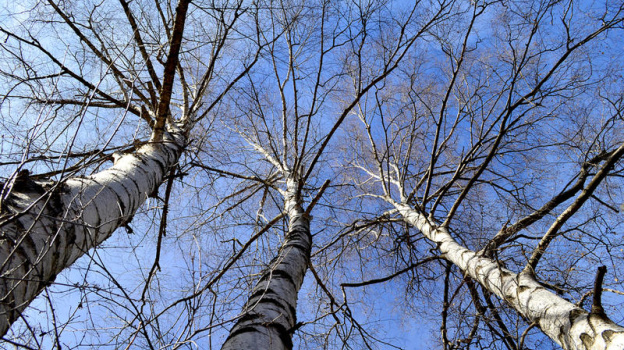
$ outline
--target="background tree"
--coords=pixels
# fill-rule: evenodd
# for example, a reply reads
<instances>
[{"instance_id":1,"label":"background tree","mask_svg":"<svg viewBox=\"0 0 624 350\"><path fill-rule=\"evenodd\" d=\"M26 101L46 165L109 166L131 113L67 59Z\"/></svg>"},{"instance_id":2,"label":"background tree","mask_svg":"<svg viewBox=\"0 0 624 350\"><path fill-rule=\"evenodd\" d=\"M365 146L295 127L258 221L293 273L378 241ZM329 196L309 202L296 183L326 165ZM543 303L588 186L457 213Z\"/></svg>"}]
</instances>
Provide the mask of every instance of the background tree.
<instances>
[{"instance_id":1,"label":"background tree","mask_svg":"<svg viewBox=\"0 0 624 350\"><path fill-rule=\"evenodd\" d=\"M621 152L621 58L614 43L621 39L622 5L531 1L515 2L422 1L410 4L386 1L352 2L171 2L118 0L93 3L63 1L17 5L4 11L2 52L3 174L3 220L17 232L3 236L8 249L37 252L17 262L9 250L2 283L45 292L22 314L20 301L6 297L10 317L19 319L3 339L19 347L239 348L252 342L254 348L384 348L411 347L429 331L431 348L544 348L557 343L566 348L599 348L620 338L622 316L612 306L620 302L609 291L621 290L618 265ZM123 191L137 186L136 195L119 197L100 189L104 182ZM119 168L150 180L124 183ZM154 148L166 153L166 160L144 161ZM41 268L20 261L37 262L56 271L39 278ZM78 246L70 237L81 230L88 233ZM96 207L100 222L88 221L90 206ZM399 334L399 323L421 332ZM603 295L589 311L590 294ZM61 211L56 204L59 194L68 196ZM86 255L59 275L55 275L82 254ZM607 275L597 274L597 266L608 265ZM41 242L31 239L43 230L48 230ZM110 234L119 226L132 234ZM70 238L56 238L69 227Z\"/></svg>"}]
</instances>

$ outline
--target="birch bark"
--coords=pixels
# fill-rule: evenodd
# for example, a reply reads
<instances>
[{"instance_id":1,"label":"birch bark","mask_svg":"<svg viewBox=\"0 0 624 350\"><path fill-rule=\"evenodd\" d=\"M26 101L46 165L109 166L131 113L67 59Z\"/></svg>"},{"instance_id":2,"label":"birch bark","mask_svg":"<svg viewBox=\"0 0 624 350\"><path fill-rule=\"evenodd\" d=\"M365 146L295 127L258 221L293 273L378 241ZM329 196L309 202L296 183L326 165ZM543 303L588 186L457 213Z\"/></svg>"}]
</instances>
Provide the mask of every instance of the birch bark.
<instances>
[{"instance_id":1,"label":"birch bark","mask_svg":"<svg viewBox=\"0 0 624 350\"><path fill-rule=\"evenodd\" d=\"M26 307L43 289L54 281L56 275L89 250L97 246L111 236L115 230L131 221L134 214L150 195L156 192L170 168L176 164L187 142L182 131L176 129L167 134L162 142L144 144L134 153L121 156L111 168L87 177L75 177L59 182L49 182L34 181L26 177L16 178L10 193L2 203L0 223L0 334L4 335Z\"/></svg>"},{"instance_id":2,"label":"birch bark","mask_svg":"<svg viewBox=\"0 0 624 350\"><path fill-rule=\"evenodd\" d=\"M458 244L445 228L437 226L426 217L406 204L393 202L393 204L403 217L405 221L420 230L426 238L437 244L442 255L487 289L505 301L531 323L535 322L547 336L567 350L577 349L581 350L616 349L620 350L624 348L624 328L614 323L603 315L588 312L551 292L545 288L528 273L516 274L502 267L491 259L482 256Z\"/></svg>"},{"instance_id":3,"label":"birch bark","mask_svg":"<svg viewBox=\"0 0 624 350\"><path fill-rule=\"evenodd\" d=\"M241 349L260 350L272 350L293 349L292 337L296 324L296 314L297 296L305 275L310 257L311 250L310 217L301 207L296 192L296 182L289 178L288 185L288 191L284 194L286 211L289 215L289 230L284 242L254 288L243 310L243 315L233 327L228 338L221 350L237 350Z\"/></svg>"}]
</instances>

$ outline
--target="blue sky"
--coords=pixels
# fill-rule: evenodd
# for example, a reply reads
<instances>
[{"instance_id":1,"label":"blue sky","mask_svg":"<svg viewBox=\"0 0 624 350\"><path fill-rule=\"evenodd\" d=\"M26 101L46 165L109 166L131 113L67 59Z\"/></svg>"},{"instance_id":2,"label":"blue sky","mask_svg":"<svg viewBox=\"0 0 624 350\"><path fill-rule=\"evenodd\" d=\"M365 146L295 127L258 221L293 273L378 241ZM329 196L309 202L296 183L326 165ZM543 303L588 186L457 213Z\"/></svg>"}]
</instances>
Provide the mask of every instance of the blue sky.
<instances>
[{"instance_id":1,"label":"blue sky","mask_svg":"<svg viewBox=\"0 0 624 350\"><path fill-rule=\"evenodd\" d=\"M205 287L249 238L282 209L282 197L274 190L189 165L196 162L233 173L266 177L274 170L244 138L253 135L268 150L272 144L283 157L282 141L293 151L295 120L300 124L298 147L303 148L303 124L312 118L307 150L318 150L321 142L351 100L360 74L356 68L358 45L362 45L362 80L368 81L381 70L398 30L390 15L408 7L405 2L336 4L324 28L333 34L353 20L354 24L334 39L320 37L319 7L308 7L300 14L306 21L290 33L297 59L294 63L297 90L289 71L287 35L280 35L272 57L268 46L249 76L240 80L195 129L181 168L184 178L174 180L167 234L163 239L159 270L143 300L146 276L154 261L163 202L150 198L130 224L132 234L120 228L111 239L60 275L49 292L59 325L67 322L59 341L68 346L84 343L84 347L145 347L145 339L132 333L139 323L133 314L160 315L148 328L169 342L189 336L184 348L219 348L260 272L272 258L283 239L285 226L282 221L256 241L220 281L190 301L175 302ZM474 143L482 125L498 130L496 118L504 108L515 61L510 60L522 49L531 25L529 7L533 2L492 5L473 28L461 74L442 114L439 110L453 67L443 50L458 50L469 20L469 2L457 2L448 20L422 35L397 70L361 100L366 120L371 120L373 138L387 158L400 159L409 170L412 188L428 167L436 121L443 115L442 137L453 134L439 158L431 194L452 177L457 162ZM528 214L530 202L534 208L562 189L577 172L585 154L622 142L621 121L615 117L610 128L599 129L614 111L601 97L621 95L622 65L622 30L617 30L581 51L549 84L553 86L581 77L586 82L516 109L520 126L504 141L505 154L496 157L491 170L482 176L494 186L475 189L468 205L460 207L455 234L470 247L477 250L507 222ZM45 155L60 156L58 152L79 151L107 147L106 154L148 136L145 124L130 113L99 108L84 111L75 106L54 110L13 97L0 104L2 123L1 163ZM386 342L405 349L441 348L439 338L444 268L436 261L415 272L364 288L348 288L346 293L352 315L372 334L385 342L373 342L373 348L390 349ZM365 196L366 191L381 193L379 183L358 184L367 174L354 166L372 152L355 106L329 144L303 190L308 202L326 178L333 183L312 213L313 255L343 233L356 219L375 219L391 206L381 200ZM563 276L578 288L565 296L574 299L589 290L598 263L608 264L609 272L604 284L617 290L621 284L621 215L594 201L570 225L570 235L556 241L542 270L544 281L555 283ZM420 240L410 249L401 234L418 239L419 233L396 223L344 235L333 247L311 260L340 304L343 299L340 284L383 277L405 267L415 256L421 259L430 255L435 246ZM562 4L543 19L544 26L529 46L547 51L527 61L512 98L526 94L563 52L561 14L571 10ZM312 333L303 347L315 348L325 341L322 334L329 333L332 349L341 344L331 315L324 315L328 299L309 271L300 294L299 321L306 322L295 342ZM65 30L29 19L25 23L74 68L86 61L84 73L93 83L118 93L109 69L91 61L86 49ZM254 40L251 11L224 50L213 82L203 102L207 105L248 60L251 46L245 46L244 35ZM214 42L203 41L215 27L192 26L183 59L188 79L196 81L207 65ZM511 268L520 269L536 240L548 227L553 217L533 226L503 254ZM45 348L52 347L50 308L43 295L26 314ZM603 2L574 2L572 28L584 35L604 8ZM619 177L597 194L616 209L623 202ZM103 34L111 35L108 26L124 19L115 4L106 2L102 9ZM85 98L71 81L51 79L51 86L36 86L42 90L56 86L64 94ZM358 10L377 4L380 10L368 19L369 33L363 36ZM64 157L57 160L26 164L35 173L47 172L64 164ZM621 298L607 294L608 314L620 323L624 317L617 308ZM320 40L337 45L326 56L317 85ZM406 140L412 123L419 123L411 157L407 158ZM132 52L129 32L120 31L117 38L120 52ZM436 215L443 216L457 195L453 191L441 199ZM412 30L431 14L433 1L419 8ZM466 288L458 294L457 305L474 313ZM6 2L0 8L19 14L10 17L26 21L28 14ZM78 18L86 18L89 2L70 8ZM5 53L0 68L21 72ZM192 21L200 22L211 9L194 9ZM356 331L348 341L351 349L364 347ZM0 94L7 94L12 80L5 75L0 84ZM0 171L5 178L16 170L15 164L5 164ZM159 18L153 13L141 18L146 28ZM289 77L283 92L276 81L276 70L281 78ZM499 20L507 16L518 22L506 28ZM376 108L375 89L384 101L383 108ZM338 327L340 335L349 334L349 322ZM453 288L461 284L460 272L454 271ZM286 141L282 137L284 112L287 123ZM537 334L529 342L550 342ZM33 141L32 152L23 153L24 145ZM305 155L305 165L310 165L314 152ZM570 263L569 275L557 268ZM458 128L451 129L456 116L460 119ZM149 40L164 40L161 32ZM364 165L376 172L373 161ZM14 26L16 22L4 21L2 26ZM510 313L510 325L519 320ZM278 25L267 20L263 26ZM311 100L318 87L317 101ZM520 189L506 190L520 183Z\"/></svg>"}]
</instances>

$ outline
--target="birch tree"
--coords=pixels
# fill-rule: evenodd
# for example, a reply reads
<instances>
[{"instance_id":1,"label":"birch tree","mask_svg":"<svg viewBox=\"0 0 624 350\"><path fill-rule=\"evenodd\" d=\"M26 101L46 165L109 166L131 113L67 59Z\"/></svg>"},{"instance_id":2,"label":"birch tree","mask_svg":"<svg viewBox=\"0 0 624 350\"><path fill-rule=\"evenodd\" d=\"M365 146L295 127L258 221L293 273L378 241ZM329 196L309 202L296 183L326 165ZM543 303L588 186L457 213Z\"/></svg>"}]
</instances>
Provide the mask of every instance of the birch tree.
<instances>
[{"instance_id":1,"label":"birch tree","mask_svg":"<svg viewBox=\"0 0 624 350\"><path fill-rule=\"evenodd\" d=\"M438 348L443 349L622 348L622 314L618 310L621 275L622 130L622 59L617 49L624 19L621 4L566 1L348 1L87 1L48 1L13 6L2 15L1 101L2 125L2 289L3 341L18 348L101 348L344 349Z\"/></svg>"},{"instance_id":2,"label":"birch tree","mask_svg":"<svg viewBox=\"0 0 624 350\"><path fill-rule=\"evenodd\" d=\"M296 318L297 297L310 261L313 243L310 228L313 208L330 184L330 178L322 179L327 172L322 170L325 154L335 134L358 101L392 73L427 31L436 24L447 19L452 2L442 2L424 10L424 5L420 3L399 12L394 23L377 23L373 19L389 16L391 9L384 4L358 4L352 5L323 2L311 6L309 1L269 6L271 25L261 31L266 39L267 59L259 62L257 71L249 76L234 104L240 116L229 125L235 135L224 138L229 141L238 136L243 144L255 151L259 160L268 166L267 174L242 174L233 169L211 167L197 164L208 171L245 180L251 180L266 188L258 212L263 213L270 192L278 192L271 198L281 198L281 215L288 218L285 237L274 257L262 271L222 349L293 349L292 334L301 325ZM336 105L329 99L336 94L336 87L343 85L355 94L349 99L343 100ZM368 40L368 35L375 36L385 30L401 33L395 36L378 37L385 40L383 48L377 40ZM366 51L378 50L384 53L371 62L365 62ZM348 72L360 72L351 82L344 79ZM338 67L332 61L341 54L343 60ZM305 192L310 192L309 201L305 201ZM268 81L265 74L273 76Z\"/></svg>"},{"instance_id":3,"label":"birch tree","mask_svg":"<svg viewBox=\"0 0 624 350\"><path fill-rule=\"evenodd\" d=\"M358 154L351 164L362 174L356 182L371 196L389 204L388 211L416 229L432 245L437 255L454 265L464 277L459 285L449 286L450 264L446 269L442 308L441 343L445 349L463 348L479 342L477 330L483 322L507 349L524 348L527 334L537 328L564 349L620 349L624 344L624 328L611 320L601 302L604 268L596 269L603 263L618 277L619 266L608 260L614 256L594 254L599 250L611 248L606 241L613 232L595 232L597 222L608 222L609 227L619 227L622 220L611 214L601 214L601 210L617 213L620 198L616 191L624 148L619 131L621 90L609 88L620 78L620 62L598 68L593 65L605 44L622 26L622 7L600 6L600 10L571 2L558 3L536 2L525 8L511 4L471 3L458 23L438 32L436 49L443 53L446 63L442 78L432 79L422 78L429 63L415 64L405 75L407 86L396 83L400 93L376 92L370 103L360 104L358 114L362 124L361 138L369 141L365 154ZM475 316L473 326L451 332L449 313L461 289L467 289ZM493 294L522 318L524 325L514 331L495 308L488 297ZM506 21L500 26L489 23L490 10ZM594 293L591 311L581 307L588 293ZM490 24L492 37L480 37L484 22ZM574 258L556 257L574 251ZM482 296L475 288L475 283L483 288Z\"/></svg>"},{"instance_id":4,"label":"birch tree","mask_svg":"<svg viewBox=\"0 0 624 350\"><path fill-rule=\"evenodd\" d=\"M10 141L7 133L2 146L11 150L13 160L3 163L12 167L2 187L2 221L0 299L0 333L4 335L32 300L62 271L84 254L109 238L117 228L125 227L129 230L134 214L149 197L158 198L159 187L164 182L173 182L182 153L187 149L192 128L206 118L219 100L254 63L253 40L248 47L249 55L227 63L230 74L219 75L219 83L215 82L215 74L226 66L220 63L221 54L228 46L237 22L248 10L239 2L225 3L220 6L182 0L174 4L118 1L102 3L52 1L14 4L0 30L5 38L2 46L3 66L2 112L7 116L5 130L17 135ZM197 21L211 21L203 33L196 25ZM26 139L21 141L12 127L24 129ZM199 35L207 43L198 45L189 40ZM13 115L15 108L25 108L21 116ZM191 35L185 32L189 22L193 28Z\"/></svg>"}]
</instances>

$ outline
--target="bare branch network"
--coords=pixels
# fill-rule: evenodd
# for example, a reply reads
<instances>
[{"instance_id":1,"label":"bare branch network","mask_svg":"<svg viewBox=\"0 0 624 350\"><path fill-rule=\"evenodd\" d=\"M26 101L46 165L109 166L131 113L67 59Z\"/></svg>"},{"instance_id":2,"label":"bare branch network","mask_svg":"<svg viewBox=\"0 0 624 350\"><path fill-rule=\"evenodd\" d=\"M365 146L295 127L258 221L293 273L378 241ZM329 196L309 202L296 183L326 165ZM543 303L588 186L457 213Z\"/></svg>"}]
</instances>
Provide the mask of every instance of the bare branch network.
<instances>
[{"instance_id":1,"label":"bare branch network","mask_svg":"<svg viewBox=\"0 0 624 350\"><path fill-rule=\"evenodd\" d=\"M294 349L624 349L624 216L624 54L624 5L621 1L479 0L362 1L122 0L29 0L0 3L0 348L23 349Z\"/></svg>"}]
</instances>

